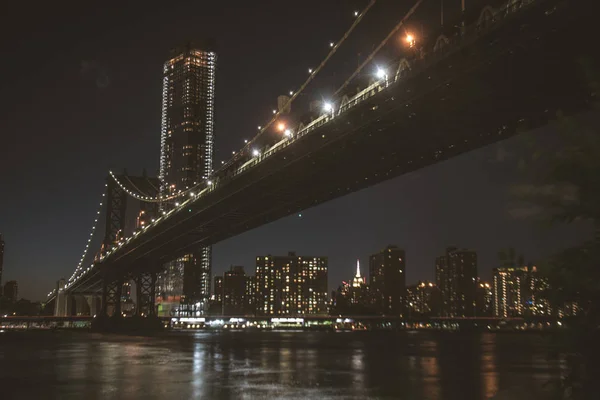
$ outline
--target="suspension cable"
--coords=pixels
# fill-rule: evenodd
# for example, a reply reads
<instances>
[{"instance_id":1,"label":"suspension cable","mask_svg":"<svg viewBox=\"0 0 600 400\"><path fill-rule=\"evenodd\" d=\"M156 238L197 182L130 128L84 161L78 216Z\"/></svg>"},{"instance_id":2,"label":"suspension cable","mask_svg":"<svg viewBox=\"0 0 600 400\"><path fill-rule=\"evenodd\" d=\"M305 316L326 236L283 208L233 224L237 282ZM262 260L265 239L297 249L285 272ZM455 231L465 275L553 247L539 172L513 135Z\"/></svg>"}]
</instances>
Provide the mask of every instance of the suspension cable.
<instances>
[{"instance_id":1,"label":"suspension cable","mask_svg":"<svg viewBox=\"0 0 600 400\"><path fill-rule=\"evenodd\" d=\"M127 194L136 199L145 202L154 203L163 202L175 199L183 196L191 192L204 183L198 184L184 191L171 195L161 195L154 197L143 194L139 194L128 189L117 177L112 171L109 171L109 174L122 190L124 190Z\"/></svg>"},{"instance_id":2,"label":"suspension cable","mask_svg":"<svg viewBox=\"0 0 600 400\"><path fill-rule=\"evenodd\" d=\"M323 68L329 60L337 51L341 45L349 36L372 6L375 4L376 0L371 0L362 12L358 13L353 23L340 40L332 46L332 48L325 58L314 71L313 70L308 78L296 92L295 91L285 104L282 109L288 108L292 103L296 99ZM120 187L123 190L132 197L140 201L154 203L163 202L179 198L191 193L200 187L207 184L203 182L197 184L193 187L172 195L165 196L161 195L155 197L149 196L134 185L128 177L127 179L139 193L129 190L116 176L112 171L109 171L110 175ZM282 111L278 110L271 119L265 126L261 128L260 132L245 145L240 152L250 147L254 141L258 139L280 116ZM217 170L217 172L229 166L235 156Z\"/></svg>"},{"instance_id":3,"label":"suspension cable","mask_svg":"<svg viewBox=\"0 0 600 400\"><path fill-rule=\"evenodd\" d=\"M81 269L85 258L88 252L94 232L95 232L98 222L100 218L100 214L104 203L104 198L106 195L106 193L102 193L102 200L99 205L94 221L92 228L85 247L81 257L75 270L72 275L68 281L72 281ZM106 188L106 183L105 186Z\"/></svg>"},{"instance_id":4,"label":"suspension cable","mask_svg":"<svg viewBox=\"0 0 600 400\"><path fill-rule=\"evenodd\" d=\"M371 0L364 10L357 15L352 25L338 42L333 44L332 48L325 58L316 69L310 71L310 75L302 85L299 90L295 91L282 108L283 111L288 108L292 103L302 92L306 87L316 76L323 68L331 57L335 54L343 42L348 38L351 33L361 21L370 8L375 4L376 0ZM273 116L265 126L261 127L259 133L254 136L240 151L248 149L279 117L281 113L281 110L277 110ZM231 159L218 169L218 171L226 168L235 157Z\"/></svg>"},{"instance_id":5,"label":"suspension cable","mask_svg":"<svg viewBox=\"0 0 600 400\"><path fill-rule=\"evenodd\" d=\"M333 97L337 96L351 81L373 58L379 51L389 40L403 25L406 20L414 13L423 0L418 0L413 6L388 35L367 58L354 72L334 94Z\"/></svg>"}]
</instances>

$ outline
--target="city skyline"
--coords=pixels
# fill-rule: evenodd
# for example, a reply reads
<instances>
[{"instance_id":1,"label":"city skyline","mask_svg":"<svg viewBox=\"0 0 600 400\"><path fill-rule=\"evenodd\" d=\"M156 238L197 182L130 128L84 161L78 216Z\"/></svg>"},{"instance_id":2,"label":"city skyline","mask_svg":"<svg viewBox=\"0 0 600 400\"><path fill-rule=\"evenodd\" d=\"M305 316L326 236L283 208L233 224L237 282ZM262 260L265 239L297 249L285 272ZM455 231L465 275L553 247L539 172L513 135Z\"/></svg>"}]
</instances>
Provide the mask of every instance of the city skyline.
<instances>
[{"instance_id":1,"label":"city skyline","mask_svg":"<svg viewBox=\"0 0 600 400\"><path fill-rule=\"evenodd\" d=\"M71 48L80 48L87 39L98 45L95 54L73 53L60 48L36 64L41 73L30 81L26 78L32 67L21 75L15 72L18 66L2 66L15 76L15 83L7 88L8 96L18 106L30 100L23 98L21 84L28 93L31 85L57 87L56 92L33 91L32 106L46 111L44 126L17 113L3 117L3 132L17 132L15 148L0 157L4 172L23 162L29 167L10 174L5 186L24 189L23 197L3 198L0 223L6 241L5 280L18 280L24 297L42 299L59 275L68 277L74 268L93 215L93 209L108 167L138 171L145 167L156 169L160 90L155 83L165 51L177 40L173 37L159 41L160 45L144 46L128 55L109 50L116 40L94 36L92 30ZM481 271L492 271L498 248L514 246L534 260L587 236L587 231L576 226L558 231L537 231L533 221L512 219L508 212L507 188L517 179L515 152L523 148L518 137L459 157L302 212L302 217L293 216L215 245L214 274L220 273L231 264L246 265L255 254L295 251L304 254L324 254L330 257L330 282L346 274L346 266L352 264L356 254L346 256L344 248L353 248L365 266L367 255L393 242L407 250L408 281L432 279L433 254L454 243L478 250ZM296 86L304 77L304 65L314 65L310 55L328 43L324 37L339 37L349 20L330 24L327 32L319 30L309 42L303 35L280 38L273 36L274 45L309 43L294 50L307 61L285 64L283 54L267 61L262 60L239 72L239 60L249 60L249 50L231 44L235 37L224 34L224 67L219 73L229 78L217 103L217 130L224 141L217 144L220 160L241 146L244 137L250 137L256 125L266 120L277 96ZM40 143L48 146L49 151L38 152L22 160L17 154L29 155L29 138L48 129L52 132L52 142L44 135ZM340 9L327 5L322 11L329 18L340 15ZM64 58L68 66L65 70L54 67L55 57ZM144 38L117 24L134 42ZM197 38L201 33L189 30L178 35ZM54 202L39 203L40 196L55 198ZM327 90L316 89L310 96L319 97ZM496 172L495 182L489 180L489 171ZM67 116L74 118L74 124L63 123ZM265 58L273 49L265 49L260 55ZM49 37L33 45L43 47ZM66 232L53 236L58 226ZM38 182L34 188L24 183L32 181ZM13 109L10 103L2 112ZM236 121L227 116L236 113ZM465 215L472 217L465 225ZM259 97L255 102L250 92Z\"/></svg>"}]
</instances>

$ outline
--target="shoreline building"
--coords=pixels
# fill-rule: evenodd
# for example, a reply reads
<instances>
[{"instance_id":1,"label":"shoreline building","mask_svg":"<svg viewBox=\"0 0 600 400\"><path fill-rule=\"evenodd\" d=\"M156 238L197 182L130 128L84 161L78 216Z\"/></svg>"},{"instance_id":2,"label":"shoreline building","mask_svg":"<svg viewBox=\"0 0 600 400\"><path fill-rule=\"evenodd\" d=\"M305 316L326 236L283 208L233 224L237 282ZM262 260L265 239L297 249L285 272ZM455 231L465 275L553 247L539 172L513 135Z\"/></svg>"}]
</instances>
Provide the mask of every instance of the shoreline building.
<instances>
[{"instance_id":1,"label":"shoreline building","mask_svg":"<svg viewBox=\"0 0 600 400\"><path fill-rule=\"evenodd\" d=\"M289 252L287 256L257 256L256 261L255 285L256 315L263 316L300 316L310 314L326 314L328 310L328 288L327 284L328 266L328 257L297 256L295 252Z\"/></svg>"},{"instance_id":2,"label":"shoreline building","mask_svg":"<svg viewBox=\"0 0 600 400\"><path fill-rule=\"evenodd\" d=\"M188 43L181 47L172 50L170 57L163 65L163 75L160 166L159 178L161 182L160 193L164 196L172 196L192 188L196 185L207 181L213 171L215 75L217 58L212 40L199 43ZM157 302L159 315L197 315L207 312L211 289L211 264L212 260L211 247L207 246L167 263L157 279ZM160 212L165 212L172 208L175 204L166 202L161 204Z\"/></svg>"},{"instance_id":3,"label":"shoreline building","mask_svg":"<svg viewBox=\"0 0 600 400\"><path fill-rule=\"evenodd\" d=\"M369 276L370 280L369 284L369 288L373 301L374 308L377 313L385 315L404 316L406 304L406 266L405 251L395 246L390 245L378 253L370 255Z\"/></svg>"},{"instance_id":4,"label":"shoreline building","mask_svg":"<svg viewBox=\"0 0 600 400\"><path fill-rule=\"evenodd\" d=\"M445 255L437 257L435 263L436 284L441 292L442 302L441 316L446 317L472 317L476 315L477 311L477 288L478 284L477 261L477 254L475 251L466 249L459 249L455 247L447 247Z\"/></svg>"},{"instance_id":5,"label":"shoreline building","mask_svg":"<svg viewBox=\"0 0 600 400\"><path fill-rule=\"evenodd\" d=\"M438 316L441 308L441 295L439 290L434 283L426 281L420 281L416 284L410 285L407 288L407 308L409 317L424 316Z\"/></svg>"}]
</instances>

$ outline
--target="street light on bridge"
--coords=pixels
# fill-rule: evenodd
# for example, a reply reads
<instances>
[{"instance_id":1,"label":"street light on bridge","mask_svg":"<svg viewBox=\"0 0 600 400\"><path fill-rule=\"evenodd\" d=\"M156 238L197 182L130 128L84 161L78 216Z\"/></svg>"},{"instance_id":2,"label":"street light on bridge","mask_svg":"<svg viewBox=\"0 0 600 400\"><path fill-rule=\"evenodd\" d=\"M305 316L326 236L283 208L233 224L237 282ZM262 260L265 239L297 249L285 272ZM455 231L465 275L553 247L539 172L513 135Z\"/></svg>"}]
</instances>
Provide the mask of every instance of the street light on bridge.
<instances>
[{"instance_id":1,"label":"street light on bridge","mask_svg":"<svg viewBox=\"0 0 600 400\"><path fill-rule=\"evenodd\" d=\"M413 35L409 33L405 38L406 43L412 48L415 44L415 39L414 35Z\"/></svg>"}]
</instances>

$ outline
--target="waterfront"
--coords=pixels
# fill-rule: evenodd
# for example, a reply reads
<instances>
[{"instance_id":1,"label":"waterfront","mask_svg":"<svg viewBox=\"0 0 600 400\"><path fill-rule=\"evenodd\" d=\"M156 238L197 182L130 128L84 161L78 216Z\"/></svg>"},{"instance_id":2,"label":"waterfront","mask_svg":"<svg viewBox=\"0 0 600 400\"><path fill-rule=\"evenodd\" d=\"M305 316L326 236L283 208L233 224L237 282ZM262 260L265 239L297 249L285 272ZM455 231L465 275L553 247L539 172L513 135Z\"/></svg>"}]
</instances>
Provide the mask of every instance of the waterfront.
<instances>
[{"instance_id":1,"label":"waterfront","mask_svg":"<svg viewBox=\"0 0 600 400\"><path fill-rule=\"evenodd\" d=\"M296 399L307 398L334 399L470 399L515 398L514 394L529 395L559 375L564 362L553 349L551 337L532 333L367 332L173 332L157 337L133 337L62 331L51 332L26 331L0 333L0 358L2 362L0 377L3 399L110 399L273 398Z\"/></svg>"}]
</instances>

